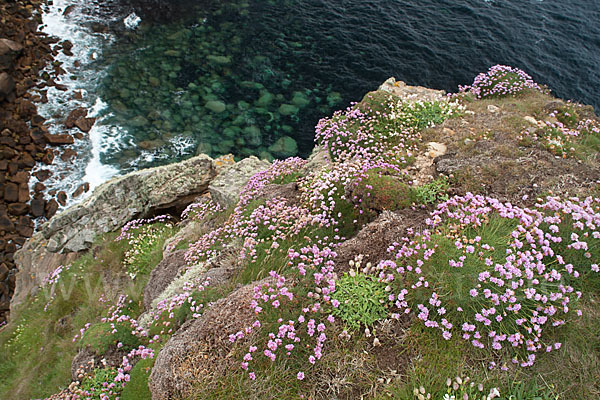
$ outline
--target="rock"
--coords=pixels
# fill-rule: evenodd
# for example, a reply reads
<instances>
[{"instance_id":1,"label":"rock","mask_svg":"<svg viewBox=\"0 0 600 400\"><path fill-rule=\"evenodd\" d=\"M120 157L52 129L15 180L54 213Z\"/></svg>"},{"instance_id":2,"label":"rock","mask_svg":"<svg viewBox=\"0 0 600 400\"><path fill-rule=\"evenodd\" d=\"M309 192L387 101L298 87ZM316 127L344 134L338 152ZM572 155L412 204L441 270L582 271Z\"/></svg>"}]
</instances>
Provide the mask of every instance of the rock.
<instances>
[{"instance_id":1,"label":"rock","mask_svg":"<svg viewBox=\"0 0 600 400\"><path fill-rule=\"evenodd\" d=\"M87 133L90 131L94 124L96 120L96 118L80 118L75 122L75 126L81 130L83 132Z\"/></svg>"},{"instance_id":2,"label":"rock","mask_svg":"<svg viewBox=\"0 0 600 400\"><path fill-rule=\"evenodd\" d=\"M208 61L214 64L222 65L226 65L231 63L231 57L226 56L210 55L206 57Z\"/></svg>"},{"instance_id":3,"label":"rock","mask_svg":"<svg viewBox=\"0 0 600 400\"><path fill-rule=\"evenodd\" d=\"M13 78L6 72L2 72L0 75L0 101L10 97L12 95L15 88L15 82Z\"/></svg>"},{"instance_id":4,"label":"rock","mask_svg":"<svg viewBox=\"0 0 600 400\"><path fill-rule=\"evenodd\" d=\"M26 214L29 210L29 206L27 204L19 203L12 203L8 205L8 212L13 215L18 216Z\"/></svg>"},{"instance_id":5,"label":"rock","mask_svg":"<svg viewBox=\"0 0 600 400\"><path fill-rule=\"evenodd\" d=\"M279 107L278 111L280 114L285 116L294 115L298 113L299 112L299 108L297 106L289 104L283 104Z\"/></svg>"},{"instance_id":6,"label":"rock","mask_svg":"<svg viewBox=\"0 0 600 400\"><path fill-rule=\"evenodd\" d=\"M274 154L281 157L285 158L296 155L298 150L297 144L295 140L288 136L283 136L276 141L273 145L269 146L269 151Z\"/></svg>"},{"instance_id":7,"label":"rock","mask_svg":"<svg viewBox=\"0 0 600 400\"><path fill-rule=\"evenodd\" d=\"M20 44L11 40L3 38L4 39L0 39L0 70L7 70L12 69L16 58L21 51L23 50L23 46Z\"/></svg>"},{"instance_id":8,"label":"rock","mask_svg":"<svg viewBox=\"0 0 600 400\"><path fill-rule=\"evenodd\" d=\"M226 209L231 206L237 203L241 191L253 175L266 169L271 165L268 161L260 160L256 157L252 156L242 160L219 173L209 185L209 191L213 200Z\"/></svg>"},{"instance_id":9,"label":"rock","mask_svg":"<svg viewBox=\"0 0 600 400\"><path fill-rule=\"evenodd\" d=\"M72 194L71 196L72 198L76 198L80 196L81 194L86 193L89 191L89 183L87 182L83 182L85 183L80 184Z\"/></svg>"},{"instance_id":10,"label":"rock","mask_svg":"<svg viewBox=\"0 0 600 400\"><path fill-rule=\"evenodd\" d=\"M152 270L147 284L144 289L144 303L146 311L150 309L153 301L156 298L166 289L173 280L187 265L184 256L186 250L179 250L169 254Z\"/></svg>"},{"instance_id":11,"label":"rock","mask_svg":"<svg viewBox=\"0 0 600 400\"><path fill-rule=\"evenodd\" d=\"M27 183L23 183L19 185L18 196L18 202L22 203L26 203L30 200L29 188Z\"/></svg>"},{"instance_id":12,"label":"rock","mask_svg":"<svg viewBox=\"0 0 600 400\"><path fill-rule=\"evenodd\" d=\"M149 385L153 400L170 399L179 396L187 397L193 384L199 380L201 374L221 375L239 362L237 358L228 356L235 345L229 341L229 334L243 330L252 324L256 318L250 306L253 296L255 286L265 284L273 284L273 280L268 278L259 282L247 285L235 291L228 296L218 300L197 319L186 322L168 341L157 356L149 381Z\"/></svg>"},{"instance_id":13,"label":"rock","mask_svg":"<svg viewBox=\"0 0 600 400\"><path fill-rule=\"evenodd\" d=\"M12 181L19 184L26 183L28 183L29 179L29 172L27 171L18 171L11 179Z\"/></svg>"},{"instance_id":14,"label":"rock","mask_svg":"<svg viewBox=\"0 0 600 400\"><path fill-rule=\"evenodd\" d=\"M436 90L418 86L411 86L402 81L396 81L393 77L386 80L378 89L378 91L383 91L397 96L403 100L412 102L417 101L438 101L446 99L445 92L442 90Z\"/></svg>"},{"instance_id":15,"label":"rock","mask_svg":"<svg viewBox=\"0 0 600 400\"><path fill-rule=\"evenodd\" d=\"M74 150L70 148L66 148L63 152L60 157L62 161L68 161L74 157L77 156L77 152Z\"/></svg>"},{"instance_id":16,"label":"rock","mask_svg":"<svg viewBox=\"0 0 600 400\"><path fill-rule=\"evenodd\" d=\"M46 203L44 199L40 197L41 198L36 198L32 200L30 204L31 210L31 214L35 217L40 217L44 216L45 212L45 207Z\"/></svg>"},{"instance_id":17,"label":"rock","mask_svg":"<svg viewBox=\"0 0 600 400\"><path fill-rule=\"evenodd\" d=\"M14 230L14 225L13 223L8 217L4 215L0 215L0 231L10 232Z\"/></svg>"},{"instance_id":18,"label":"rock","mask_svg":"<svg viewBox=\"0 0 600 400\"><path fill-rule=\"evenodd\" d=\"M213 160L204 154L179 163L137 171L111 180L97 187L91 196L81 203L57 215L41 227L39 234L48 240L48 252L75 252L88 249L93 239L97 235L118 229L133 218L146 215L152 210L157 211L172 208L183 208L194 198L205 191L215 174Z\"/></svg>"},{"instance_id":19,"label":"rock","mask_svg":"<svg viewBox=\"0 0 600 400\"><path fill-rule=\"evenodd\" d=\"M443 155L446 154L447 148L446 144L434 142L429 142L428 144L427 142L428 156L432 159Z\"/></svg>"},{"instance_id":20,"label":"rock","mask_svg":"<svg viewBox=\"0 0 600 400\"><path fill-rule=\"evenodd\" d=\"M492 113L496 113L500 111L500 108L494 105L489 104L487 107L488 112Z\"/></svg>"},{"instance_id":21,"label":"rock","mask_svg":"<svg viewBox=\"0 0 600 400\"><path fill-rule=\"evenodd\" d=\"M71 135L65 134L55 134L45 133L44 136L47 141L50 145L57 145L72 144L74 143L74 139Z\"/></svg>"},{"instance_id":22,"label":"rock","mask_svg":"<svg viewBox=\"0 0 600 400\"><path fill-rule=\"evenodd\" d=\"M4 192L4 200L7 202L16 202L18 201L19 193L19 187L14 183L8 183L5 185Z\"/></svg>"},{"instance_id":23,"label":"rock","mask_svg":"<svg viewBox=\"0 0 600 400\"><path fill-rule=\"evenodd\" d=\"M220 101L214 100L210 100L212 101L208 101L205 105L206 108L215 113L221 113L225 111L226 109L226 104Z\"/></svg>"},{"instance_id":24,"label":"rock","mask_svg":"<svg viewBox=\"0 0 600 400\"><path fill-rule=\"evenodd\" d=\"M55 215L59 208L58 202L54 199L52 199L47 202L45 209L45 214L47 219L51 218Z\"/></svg>"},{"instance_id":25,"label":"rock","mask_svg":"<svg viewBox=\"0 0 600 400\"><path fill-rule=\"evenodd\" d=\"M61 206L65 206L66 204L67 198L67 194L63 191L59 191L56 196L56 199Z\"/></svg>"},{"instance_id":26,"label":"rock","mask_svg":"<svg viewBox=\"0 0 600 400\"><path fill-rule=\"evenodd\" d=\"M130 119L130 124L135 127L143 127L149 124L149 121L144 117L140 115L137 116L131 120Z\"/></svg>"},{"instance_id":27,"label":"rock","mask_svg":"<svg viewBox=\"0 0 600 400\"><path fill-rule=\"evenodd\" d=\"M67 117L64 123L65 127L70 129L73 128L78 120L87 116L88 112L86 108L80 107L71 111Z\"/></svg>"},{"instance_id":28,"label":"rock","mask_svg":"<svg viewBox=\"0 0 600 400\"><path fill-rule=\"evenodd\" d=\"M0 282L4 282L7 277L8 276L9 270L6 264L5 263L1 263L0 266Z\"/></svg>"},{"instance_id":29,"label":"rock","mask_svg":"<svg viewBox=\"0 0 600 400\"><path fill-rule=\"evenodd\" d=\"M533 117L528 115L528 116L523 117L523 119L532 125L538 125L538 121Z\"/></svg>"},{"instance_id":30,"label":"rock","mask_svg":"<svg viewBox=\"0 0 600 400\"><path fill-rule=\"evenodd\" d=\"M52 172L48 170L39 170L33 173L33 175L41 182L45 181L46 180L51 176L52 176Z\"/></svg>"}]
</instances>

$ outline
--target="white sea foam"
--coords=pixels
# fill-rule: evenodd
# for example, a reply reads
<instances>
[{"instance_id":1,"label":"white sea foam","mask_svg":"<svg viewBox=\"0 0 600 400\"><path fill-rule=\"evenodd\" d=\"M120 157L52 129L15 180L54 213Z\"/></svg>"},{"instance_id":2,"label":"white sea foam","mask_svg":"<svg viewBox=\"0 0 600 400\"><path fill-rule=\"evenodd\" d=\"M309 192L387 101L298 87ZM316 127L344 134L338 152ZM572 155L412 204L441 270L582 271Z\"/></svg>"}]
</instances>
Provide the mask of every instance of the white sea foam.
<instances>
[{"instance_id":1,"label":"white sea foam","mask_svg":"<svg viewBox=\"0 0 600 400\"><path fill-rule=\"evenodd\" d=\"M133 29L137 28L137 27L141 21L141 18L134 13L136 12L133 12L125 18L123 22L128 29Z\"/></svg>"},{"instance_id":2,"label":"white sea foam","mask_svg":"<svg viewBox=\"0 0 600 400\"><path fill-rule=\"evenodd\" d=\"M74 56L69 56L59 53L55 58L66 72L57 80L69 89L63 92L51 87L47 90L48 103L38 105L38 112L46 119L49 131L53 134L62 134L69 130L62 124L70 111L78 107L83 107L89 110L89 116L98 118L96 123L83 139L76 139L74 144L56 149L54 162L51 166L37 165L33 170L49 169L53 175L44 182L47 192L64 190L70 196L81 183L88 182L92 189L118 173L117 169L101 163L100 156L104 145L116 140L115 135L106 135L109 128L103 125L103 114L106 104L95 95L95 90L102 76L102 71L98 71L95 62L101 55L101 46L112 39L110 34L92 32L85 26L96 20L86 8L86 3L78 0L54 0L53 4L48 6L42 17L42 31L61 40L69 40L74 46L70 49ZM59 157L67 147L77 152L77 157L64 161ZM88 193L74 199L69 196L67 207L80 201L90 194L91 189ZM82 93L83 100L79 100L72 98L76 92ZM38 180L33 176L29 183L32 187ZM74 7L66 16L63 12L70 6ZM76 127L70 133L78 132Z\"/></svg>"}]
</instances>

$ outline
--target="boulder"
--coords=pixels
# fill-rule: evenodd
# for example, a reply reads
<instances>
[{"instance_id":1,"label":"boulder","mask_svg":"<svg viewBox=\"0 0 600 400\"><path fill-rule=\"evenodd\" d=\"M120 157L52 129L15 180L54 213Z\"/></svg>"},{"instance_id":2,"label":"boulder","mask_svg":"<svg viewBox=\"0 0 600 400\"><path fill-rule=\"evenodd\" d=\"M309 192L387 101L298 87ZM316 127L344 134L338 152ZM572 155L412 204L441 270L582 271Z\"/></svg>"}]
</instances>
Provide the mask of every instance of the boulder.
<instances>
[{"instance_id":1,"label":"boulder","mask_svg":"<svg viewBox=\"0 0 600 400\"><path fill-rule=\"evenodd\" d=\"M44 136L47 141L50 145L57 145L72 144L74 143L74 139L71 135L65 134L55 134L45 133Z\"/></svg>"},{"instance_id":2,"label":"boulder","mask_svg":"<svg viewBox=\"0 0 600 400\"><path fill-rule=\"evenodd\" d=\"M15 88L15 82L13 78L5 72L1 72L0 75L0 101L10 97L13 92Z\"/></svg>"},{"instance_id":3,"label":"boulder","mask_svg":"<svg viewBox=\"0 0 600 400\"><path fill-rule=\"evenodd\" d=\"M445 91L441 90L436 90L420 86L411 86L402 81L396 81L395 78L391 77L384 82L378 89L378 91L383 91L392 94L401 98L402 100L411 102L420 101L438 101L446 99Z\"/></svg>"},{"instance_id":4,"label":"boulder","mask_svg":"<svg viewBox=\"0 0 600 400\"><path fill-rule=\"evenodd\" d=\"M144 289L144 304L146 310L150 309L153 301L156 298L165 290L177 275L185 268L186 264L184 257L186 250L179 250L171 253L158 264L151 273L146 286Z\"/></svg>"},{"instance_id":5,"label":"boulder","mask_svg":"<svg viewBox=\"0 0 600 400\"><path fill-rule=\"evenodd\" d=\"M239 363L239 359L229 356L234 344L229 341L229 335L241 331L252 325L256 318L250 304L253 299L254 287L267 283L274 284L271 277L258 282L245 286L235 291L228 296L218 300L211 306L197 319L186 322L169 340L161 350L157 357L150 376L149 385L153 400L165 400L189 395L193 384L198 383L203 375L210 374L218 376L225 373L228 369Z\"/></svg>"},{"instance_id":6,"label":"boulder","mask_svg":"<svg viewBox=\"0 0 600 400\"><path fill-rule=\"evenodd\" d=\"M260 160L256 157L252 156L242 160L219 173L209 186L209 189L212 199L225 209L237 203L241 191L253 175L266 169L270 166L269 162L264 160Z\"/></svg>"},{"instance_id":7,"label":"boulder","mask_svg":"<svg viewBox=\"0 0 600 400\"><path fill-rule=\"evenodd\" d=\"M7 183L4 188L4 200L7 202L17 202L19 197L19 188L17 184L13 183Z\"/></svg>"},{"instance_id":8,"label":"boulder","mask_svg":"<svg viewBox=\"0 0 600 400\"><path fill-rule=\"evenodd\" d=\"M0 39L0 70L8 70L12 68L15 60L19 53L23 50L23 46L20 44L11 40L3 38L4 39Z\"/></svg>"},{"instance_id":9,"label":"boulder","mask_svg":"<svg viewBox=\"0 0 600 400\"><path fill-rule=\"evenodd\" d=\"M96 120L96 118L80 118L75 122L75 126L81 130L81 131L86 133L90 131L94 124Z\"/></svg>"},{"instance_id":10,"label":"boulder","mask_svg":"<svg viewBox=\"0 0 600 400\"><path fill-rule=\"evenodd\" d=\"M298 151L297 143L294 139L288 136L283 136L277 140L274 144L269 147L269 151L280 157L285 158L296 155Z\"/></svg>"}]
</instances>

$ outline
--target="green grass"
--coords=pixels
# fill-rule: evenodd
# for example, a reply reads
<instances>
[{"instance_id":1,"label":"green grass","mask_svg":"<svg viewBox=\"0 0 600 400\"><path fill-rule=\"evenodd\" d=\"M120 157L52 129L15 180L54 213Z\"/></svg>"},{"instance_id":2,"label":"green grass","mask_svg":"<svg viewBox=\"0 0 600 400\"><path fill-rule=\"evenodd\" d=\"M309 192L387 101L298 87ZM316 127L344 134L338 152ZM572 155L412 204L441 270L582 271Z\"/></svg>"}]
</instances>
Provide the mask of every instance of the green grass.
<instances>
[{"instance_id":1,"label":"green grass","mask_svg":"<svg viewBox=\"0 0 600 400\"><path fill-rule=\"evenodd\" d=\"M134 345L124 330L116 335L106 335L106 329L100 324L92 327L84 341L73 342L73 338L86 323L97 321L106 314L108 308L121 293L127 294L132 301L128 306L130 315L137 317L143 308L142 293L150 271L162 258L160 254L161 243L157 243L147 258L147 270L132 281L127 275L122 263L128 247L126 241L114 242L117 233L109 233L97 239L94 246L96 250L85 254L73 263L69 270L63 272L54 289L44 288L35 297L27 299L12 316L13 322L0 333L0 399L43 398L59 391L70 383L71 377L70 373L71 361L81 346L87 344L100 352L118 340L125 340L128 345ZM110 303L100 301L101 296Z\"/></svg>"},{"instance_id":2,"label":"green grass","mask_svg":"<svg viewBox=\"0 0 600 400\"><path fill-rule=\"evenodd\" d=\"M154 359L145 359L137 362L130 372L130 380L125 387L120 397L121 400L151 400L151 394L149 389L148 382L152 368L154 364Z\"/></svg>"}]
</instances>

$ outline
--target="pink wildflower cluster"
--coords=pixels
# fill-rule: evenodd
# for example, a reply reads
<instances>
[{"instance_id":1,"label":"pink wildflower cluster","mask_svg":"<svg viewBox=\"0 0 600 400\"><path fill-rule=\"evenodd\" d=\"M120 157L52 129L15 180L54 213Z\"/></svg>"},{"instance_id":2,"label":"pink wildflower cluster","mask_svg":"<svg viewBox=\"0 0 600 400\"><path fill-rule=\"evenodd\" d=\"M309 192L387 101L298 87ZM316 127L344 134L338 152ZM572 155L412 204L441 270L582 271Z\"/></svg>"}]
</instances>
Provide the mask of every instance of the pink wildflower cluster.
<instances>
[{"instance_id":1,"label":"pink wildflower cluster","mask_svg":"<svg viewBox=\"0 0 600 400\"><path fill-rule=\"evenodd\" d=\"M539 127L530 127L521 132L520 137L522 139L529 138L535 142L539 142L550 151L555 154L564 158L568 155L574 154L575 149L572 147L575 142L580 141L587 135L592 135L600 138L600 124L597 120L587 119L578 122L576 127L570 128L559 121L542 121Z\"/></svg>"},{"instance_id":2,"label":"pink wildflower cluster","mask_svg":"<svg viewBox=\"0 0 600 400\"><path fill-rule=\"evenodd\" d=\"M522 208L487 197L468 194L463 197L455 197L439 205L428 221L430 229L412 239L405 238L403 243L395 243L388 249L395 257L395 261L383 261L379 263L382 278L393 280L393 275L399 274L404 281L404 287L398 295L391 294L390 299L401 312L415 312L426 327L440 330L447 340L456 332L478 349L489 347L496 351L504 349L525 349L527 356L520 362L514 357L512 361L526 367L532 365L538 352L547 352L560 348L561 343L546 343L543 334L547 329L565 324L567 316L573 312L582 314L572 305L582 294L571 285L585 273L597 272L599 268L590 257L591 242L600 239L600 199L591 198L562 200L551 197L539 202L534 209ZM438 247L432 245L432 236L444 234L450 227L467 226L472 236L449 235L459 256L448 259L449 268L456 269L455 275L465 278L460 284L465 301L456 303L462 294L456 292L460 288L446 287L431 265ZM510 234L506 248L496 249L479 235L480 229L498 220L508 220L514 228ZM578 251L590 260L590 265L572 265L567 256L567 252ZM468 262L470 272L476 264L477 276L462 275L461 271ZM566 240L561 234L562 228L572 232ZM427 302L415 304L413 299L427 297ZM500 259L498 250L505 252Z\"/></svg>"},{"instance_id":3,"label":"pink wildflower cluster","mask_svg":"<svg viewBox=\"0 0 600 400\"><path fill-rule=\"evenodd\" d=\"M262 189L266 186L277 181L277 179L296 173L302 169L306 165L307 161L297 157L293 157L283 160L275 160L269 168L254 175L248 182L242 191L240 196L240 200L237 205L235 213L243 212L244 207L259 194Z\"/></svg>"},{"instance_id":4,"label":"pink wildflower cluster","mask_svg":"<svg viewBox=\"0 0 600 400\"><path fill-rule=\"evenodd\" d=\"M333 259L337 254L321 241L320 243L304 247L298 251L290 249L288 253L289 263L296 266L300 275L305 277L309 272L313 278L315 286L313 290L308 292L307 297L313 302L310 306L302 308L302 313L294 320L288 320L278 319L279 325L276 330L269 333L267 342L261 350L255 345L250 346L241 363L242 369L249 370L250 363L260 354L273 362L277 359L279 352L284 356L290 356L294 350L306 347L312 348L306 359L311 364L315 364L317 360L321 359L327 338L326 328L335 322L335 318L331 315L325 316L321 301L330 302L330 296L335 290L335 276ZM286 284L286 278L271 270L270 276L276 281L274 286L268 282L254 288L254 296L251 307L258 316L262 311L264 307L278 308L282 306L281 300L285 298L290 301L295 297ZM264 326L259 318L252 325L244 330L230 335L230 341L234 342L245 337L255 329ZM299 371L296 379L303 380L305 376L303 371ZM255 379L256 375L252 370L249 374L251 379Z\"/></svg>"},{"instance_id":5,"label":"pink wildflower cluster","mask_svg":"<svg viewBox=\"0 0 600 400\"><path fill-rule=\"evenodd\" d=\"M459 93L464 93L469 92L475 95L478 99L495 96L498 97L517 95L527 89L543 90L529 75L522 70L504 65L494 65L487 72L478 74L471 85L463 86L459 86Z\"/></svg>"},{"instance_id":6,"label":"pink wildflower cluster","mask_svg":"<svg viewBox=\"0 0 600 400\"><path fill-rule=\"evenodd\" d=\"M399 165L407 165L409 158L417 149L417 144L420 139L419 133L409 126L405 126L400 119L395 118L404 104L393 101L383 103L384 110L380 111L369 108L363 110L354 103L344 111L336 111L332 117L321 119L316 127L315 141L327 149L335 161L356 160L382 160ZM393 100L391 94L389 100Z\"/></svg>"},{"instance_id":7,"label":"pink wildflower cluster","mask_svg":"<svg viewBox=\"0 0 600 400\"><path fill-rule=\"evenodd\" d=\"M150 311L150 316L156 323L160 322L164 327L159 334L171 334L176 327L173 324L173 320L176 310L187 304L192 315L192 318L198 318L203 311L204 305L193 298L193 294L204 291L210 284L210 277L203 281L196 279L184 283L180 292L158 302L155 308Z\"/></svg>"},{"instance_id":8,"label":"pink wildflower cluster","mask_svg":"<svg viewBox=\"0 0 600 400\"><path fill-rule=\"evenodd\" d=\"M184 210L181 215L181 219L183 220L191 217L195 220L200 221L204 220L208 216L222 211L222 207L211 199L209 198L202 198L201 201L194 203L188 205Z\"/></svg>"},{"instance_id":9,"label":"pink wildflower cluster","mask_svg":"<svg viewBox=\"0 0 600 400\"><path fill-rule=\"evenodd\" d=\"M250 215L246 215L246 205L255 198L263 187L278 179L297 172L306 162L298 158L291 158L286 160L274 162L270 168L253 176L242 192L241 197L232 215L225 224L205 234L197 241L191 245L184 256L189 265L216 257L229 241L241 238L245 239L239 254L240 259L249 258L252 262L257 259L259 246L268 242L272 242L270 247L263 250L268 254L277 249L282 241L300 233L305 228L311 226L321 226L325 223L320 216L310 213L308 209L301 206L288 204L284 198L274 198L267 201L253 210Z\"/></svg>"}]
</instances>

